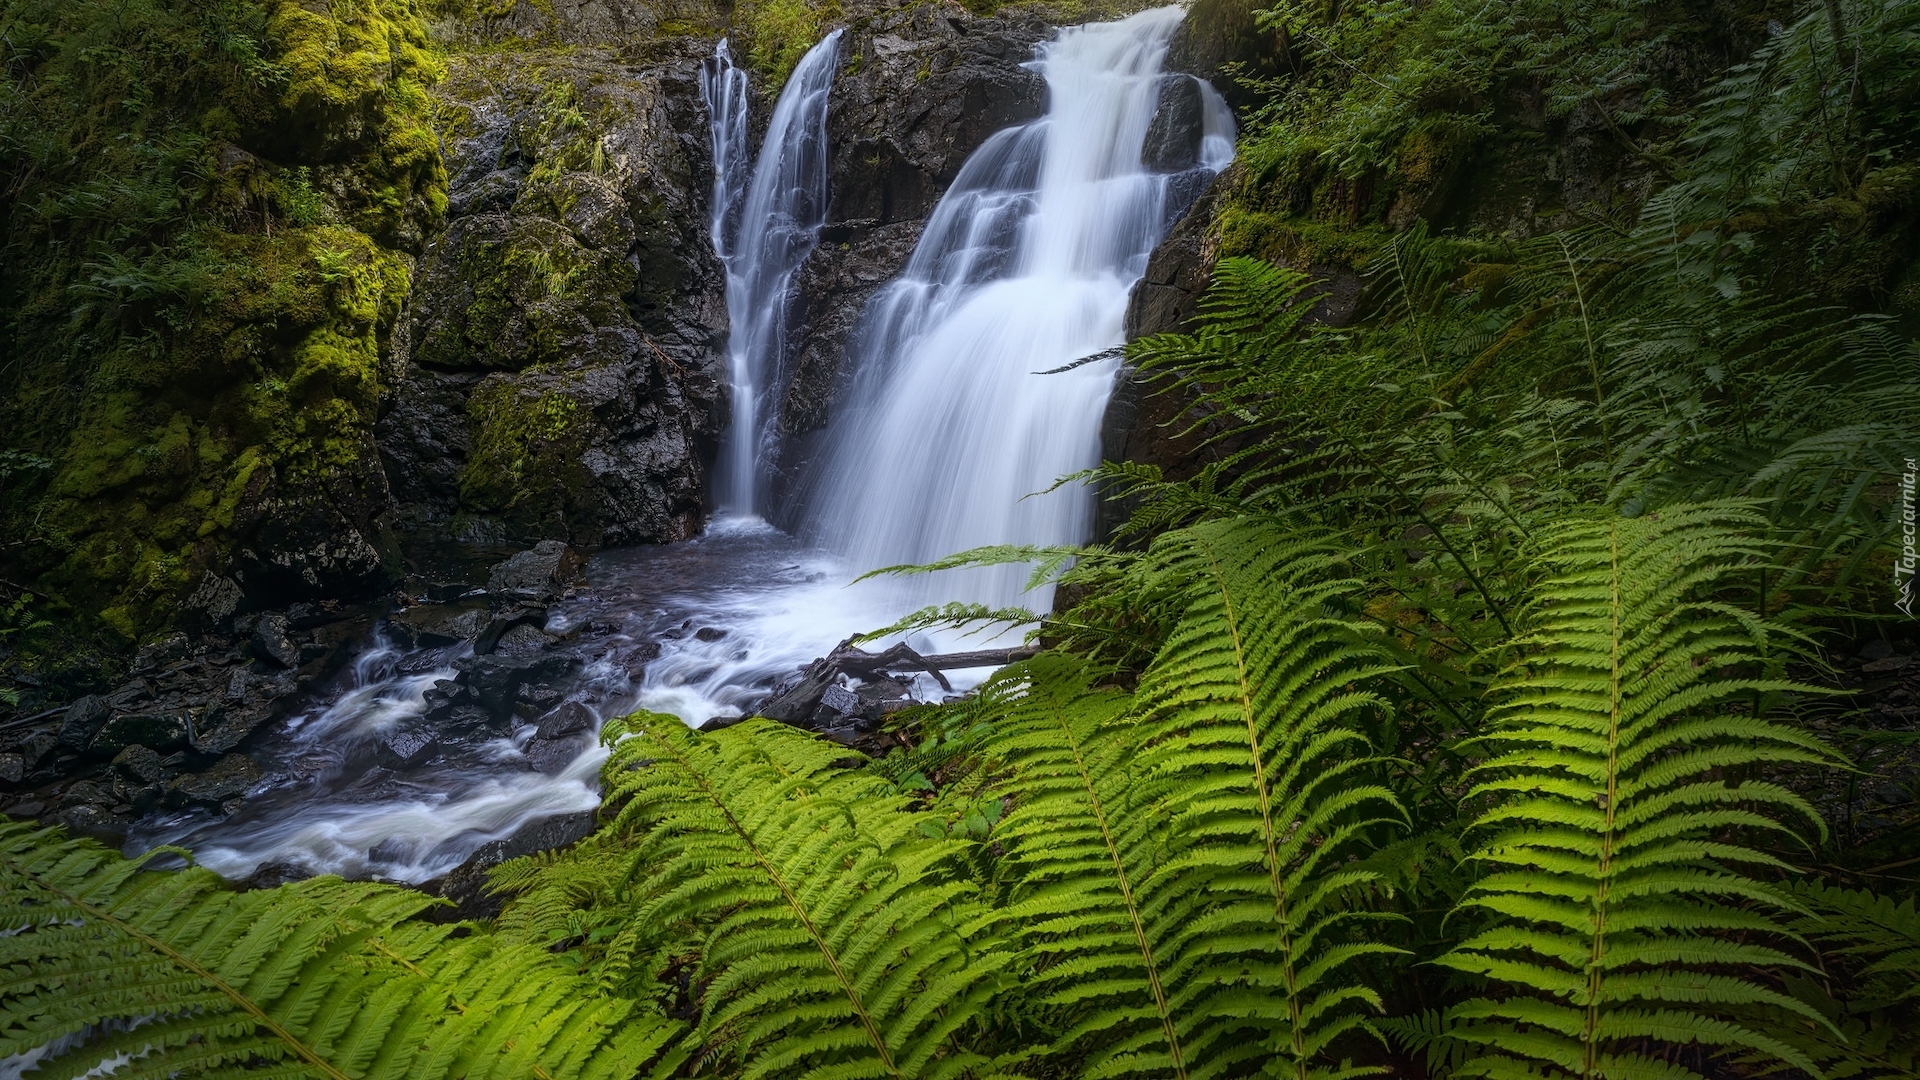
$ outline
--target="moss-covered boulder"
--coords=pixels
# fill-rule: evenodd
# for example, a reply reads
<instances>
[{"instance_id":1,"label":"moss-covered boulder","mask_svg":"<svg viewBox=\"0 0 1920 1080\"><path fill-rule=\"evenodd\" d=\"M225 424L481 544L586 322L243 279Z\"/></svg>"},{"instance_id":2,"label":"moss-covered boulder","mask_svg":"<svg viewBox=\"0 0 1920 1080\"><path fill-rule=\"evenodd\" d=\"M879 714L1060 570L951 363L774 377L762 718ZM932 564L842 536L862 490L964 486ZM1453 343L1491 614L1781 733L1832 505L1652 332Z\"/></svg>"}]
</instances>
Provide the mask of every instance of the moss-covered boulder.
<instances>
[{"instance_id":1,"label":"moss-covered boulder","mask_svg":"<svg viewBox=\"0 0 1920 1080\"><path fill-rule=\"evenodd\" d=\"M414 285L408 334L410 363L380 427L380 445L397 500L395 522L404 535L485 541L560 538L585 545L674 540L693 534L702 519L705 470L717 442L724 385L718 346L725 333L724 277L706 236L706 197L711 184L697 69L711 42L628 39L626 52L555 45L552 38L572 24L510 12L502 16L470 15L446 32L459 41L485 37L490 47L451 58L449 77L437 92L449 123L450 209L446 229L431 242Z\"/></svg>"},{"instance_id":2,"label":"moss-covered boulder","mask_svg":"<svg viewBox=\"0 0 1920 1080\"><path fill-rule=\"evenodd\" d=\"M9 75L0 88L0 213L7 215L6 274L0 286L0 560L7 571L132 637L188 613L216 619L243 605L376 589L386 580L387 550L376 521L387 495L370 435L391 369L390 341L409 287L412 258L444 206L444 181L425 90L439 75L417 0L371 0L335 5L266 0L3 0L0 19Z\"/></svg>"}]
</instances>

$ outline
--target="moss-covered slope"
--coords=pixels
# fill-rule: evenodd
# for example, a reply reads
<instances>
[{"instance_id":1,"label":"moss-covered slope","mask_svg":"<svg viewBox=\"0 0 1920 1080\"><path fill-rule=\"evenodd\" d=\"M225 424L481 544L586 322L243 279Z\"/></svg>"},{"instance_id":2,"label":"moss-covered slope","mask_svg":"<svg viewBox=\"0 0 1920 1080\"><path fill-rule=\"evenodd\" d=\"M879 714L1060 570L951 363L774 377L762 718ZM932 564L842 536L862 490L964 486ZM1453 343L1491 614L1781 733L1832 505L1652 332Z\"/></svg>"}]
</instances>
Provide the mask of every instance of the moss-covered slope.
<instances>
[{"instance_id":1,"label":"moss-covered slope","mask_svg":"<svg viewBox=\"0 0 1920 1080\"><path fill-rule=\"evenodd\" d=\"M0 527L8 575L31 580L129 636L168 621L183 605L216 620L246 596L264 602L324 591L355 592L384 580L377 515L385 490L371 438L391 334L409 286L412 257L444 204L444 178L425 91L439 73L417 0L5 0L0 15L7 67L0 89L0 209L7 223L0 334Z\"/></svg>"}]
</instances>

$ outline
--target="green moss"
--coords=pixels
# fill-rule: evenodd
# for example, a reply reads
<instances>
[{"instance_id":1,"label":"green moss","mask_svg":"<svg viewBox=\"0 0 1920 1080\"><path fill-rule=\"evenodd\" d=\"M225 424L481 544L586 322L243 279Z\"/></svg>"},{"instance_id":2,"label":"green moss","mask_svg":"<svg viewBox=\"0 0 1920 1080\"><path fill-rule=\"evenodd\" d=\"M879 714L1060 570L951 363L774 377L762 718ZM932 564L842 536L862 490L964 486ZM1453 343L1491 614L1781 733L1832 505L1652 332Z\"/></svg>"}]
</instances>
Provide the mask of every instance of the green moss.
<instances>
[{"instance_id":1,"label":"green moss","mask_svg":"<svg viewBox=\"0 0 1920 1080\"><path fill-rule=\"evenodd\" d=\"M781 85L806 52L821 39L840 14L838 0L745 0L733 10L736 24L745 41L749 66L773 86Z\"/></svg>"},{"instance_id":2,"label":"green moss","mask_svg":"<svg viewBox=\"0 0 1920 1080\"><path fill-rule=\"evenodd\" d=\"M584 448L584 428L576 400L555 377L538 371L517 377L494 376L483 382L469 398L468 408L474 451L460 479L461 500L468 509L501 518L517 531L530 534L564 527L566 512L589 479L579 459Z\"/></svg>"},{"instance_id":3,"label":"green moss","mask_svg":"<svg viewBox=\"0 0 1920 1080\"><path fill-rule=\"evenodd\" d=\"M198 0L0 0L0 26L14 77L0 91L0 170L9 184L7 256L16 269L0 286L7 356L0 364L0 456L27 463L0 502L0 560L132 637L163 623L203 569L220 566L244 532L246 503L277 483L281 498L324 501L328 491L361 483L380 389L382 354L408 288L408 254L446 203L427 87L440 74L416 0Z\"/></svg>"}]
</instances>

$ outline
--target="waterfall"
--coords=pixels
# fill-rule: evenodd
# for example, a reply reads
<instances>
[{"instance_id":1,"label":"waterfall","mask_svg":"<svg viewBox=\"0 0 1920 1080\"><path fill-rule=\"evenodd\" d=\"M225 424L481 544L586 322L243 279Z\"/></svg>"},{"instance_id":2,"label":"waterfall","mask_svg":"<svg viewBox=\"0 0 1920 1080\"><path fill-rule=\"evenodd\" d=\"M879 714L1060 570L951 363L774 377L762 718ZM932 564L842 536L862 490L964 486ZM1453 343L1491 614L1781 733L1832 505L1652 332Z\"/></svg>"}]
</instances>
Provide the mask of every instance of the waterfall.
<instances>
[{"instance_id":1,"label":"waterfall","mask_svg":"<svg viewBox=\"0 0 1920 1080\"><path fill-rule=\"evenodd\" d=\"M1069 28L1040 48L1034 64L1046 78L1049 106L1044 118L996 134L972 156L937 207L904 273L870 301L853 354L856 375L822 472L811 479L803 515L805 534L860 569L929 561L971 547L1000 544L1058 545L1085 542L1091 525L1092 495L1077 483L1044 494L1059 478L1099 464L1099 424L1119 361L1113 356L1055 371L1123 343L1127 298L1158 241L1203 185L1232 159L1232 115L1215 91L1200 80L1160 73L1166 48L1183 12L1163 7L1117 22ZM1004 566L909 580L902 602L971 601L1000 606L1020 601L1028 567ZM1162 97L1170 89L1187 95L1186 132L1168 132ZM1025 602L1044 609L1051 597L1028 594ZM1146 163L1150 135L1156 141L1155 168ZM1176 143L1171 165L1161 145Z\"/></svg>"},{"instance_id":2,"label":"waterfall","mask_svg":"<svg viewBox=\"0 0 1920 1080\"><path fill-rule=\"evenodd\" d=\"M546 719L583 712L595 723L642 708L672 712L693 723L754 709L774 686L851 634L884 625L930 600L1020 603L1022 567L846 586L857 572L889 563L930 560L973 545L1078 543L1087 536L1091 495L1078 485L1027 497L1099 459L1097 431L1117 361L1075 362L1122 342L1126 297L1165 230L1232 154L1232 118L1208 86L1159 69L1180 11L1163 8L1118 22L1063 30L1034 60L1049 85L1049 112L1040 120L995 135L971 157L935 211L904 273L870 301L852 357L857 372L824 469L812 476L802 517L813 548L749 515L761 509L768 406L781 375L791 276L813 247L827 201L824 118L839 32L807 54L783 92L749 177L747 84L722 45L703 72L715 161L712 239L727 267L735 418L719 487L732 516L690 543L598 553L589 568L593 587L549 612L554 655L570 656L580 669L551 688L566 699L543 719L513 720L510 726L432 718L428 700L473 659L473 645L405 647L380 635L340 681L249 750L272 777L237 813L167 812L145 822L133 845L187 844L201 863L234 878L275 860L317 871L421 881L449 872L482 845L514 837L535 822L596 807L603 748L577 731L558 758ZM394 731L432 736L425 760L401 766L381 750ZM957 643L930 634L911 639L924 652Z\"/></svg>"},{"instance_id":3,"label":"waterfall","mask_svg":"<svg viewBox=\"0 0 1920 1080\"><path fill-rule=\"evenodd\" d=\"M814 247L826 214L828 169L825 121L841 31L835 30L810 50L795 68L779 98L750 178L745 177L749 101L746 74L734 66L725 40L702 68L702 91L710 116L709 132L715 168L710 227L714 248L726 268L726 304L731 324L727 352L732 414L715 473L717 502L724 513L750 516L763 510L772 401L783 367L792 276Z\"/></svg>"}]
</instances>

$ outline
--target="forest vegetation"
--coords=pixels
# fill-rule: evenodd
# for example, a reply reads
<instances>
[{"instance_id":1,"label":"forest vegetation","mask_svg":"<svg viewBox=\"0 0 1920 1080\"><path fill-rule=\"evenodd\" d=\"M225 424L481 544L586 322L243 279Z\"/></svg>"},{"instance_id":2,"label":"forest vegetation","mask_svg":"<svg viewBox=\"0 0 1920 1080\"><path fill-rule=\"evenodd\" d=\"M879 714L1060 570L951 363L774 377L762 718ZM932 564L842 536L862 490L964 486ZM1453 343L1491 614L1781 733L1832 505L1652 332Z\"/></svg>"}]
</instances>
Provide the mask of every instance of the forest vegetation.
<instances>
[{"instance_id":1,"label":"forest vegetation","mask_svg":"<svg viewBox=\"0 0 1920 1080\"><path fill-rule=\"evenodd\" d=\"M1213 282L1195 326L1128 347L1203 450L1184 474L1116 462L1085 478L1131 511L1112 544L959 553L948 564L1031 563L1062 599L1032 633L1043 649L963 699L895 714L896 751L873 759L766 719L700 734L671 717L639 713L609 726L600 826L583 842L496 868L498 919L448 924L412 889L328 878L238 892L205 869L160 870L29 822L0 828L0 1057L51 1047L34 1076L79 1076L117 1055L115 1076L488 1077L1162 1077L1920 1080L1920 801L1861 810L1860 785L1920 745L1912 704L1871 713L1840 672L1861 645L1911 631L1901 601L1902 487L1920 440L1920 5L1894 0L1719 5L1541 1L1283 2L1256 11L1211 0L1192 16L1241 25L1264 52L1236 68L1250 116L1215 210ZM209 203L176 206L177 174L208 167L197 136L158 124L117 140L104 100L194 100L227 123L268 122L245 108L325 110L296 49L259 53L234 29L218 65L83 62L8 89L7 154L40 154L15 200L8 335L98 369L57 376L91 410L188 378L169 333L208 344L198 364L280 363L286 394L367 365L396 288L386 254L439 181L413 134L410 81L431 71L400 0L334 0L335 26L368 34L390 107L377 190L329 192L293 174L205 173ZM1442 170L1488 170L1539 150L1513 116L1587 116L1639 164L1634 197L1579 209L1569 227L1522 237L1404 211ZM11 456L6 512L83 513L84 464ZM176 484L204 484L214 458L302 438L271 398L247 399ZM127 582L174 566L158 547L95 570L78 547L59 571ZM34 142L90 124L151 169ZM1028 624L1029 614L951 606L918 613L902 626ZM1332 326L1321 314L1334 272L1362 282L1357 318ZM243 8L121 0L128 20ZM235 289L236 244L283 275ZM35 46L8 3L10 64ZM236 90L271 66L279 103ZM241 214L274 220L273 233L228 231ZM207 521L221 513L221 488L199 486Z\"/></svg>"}]
</instances>

